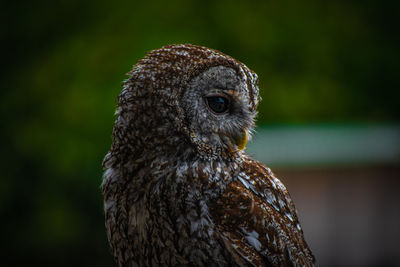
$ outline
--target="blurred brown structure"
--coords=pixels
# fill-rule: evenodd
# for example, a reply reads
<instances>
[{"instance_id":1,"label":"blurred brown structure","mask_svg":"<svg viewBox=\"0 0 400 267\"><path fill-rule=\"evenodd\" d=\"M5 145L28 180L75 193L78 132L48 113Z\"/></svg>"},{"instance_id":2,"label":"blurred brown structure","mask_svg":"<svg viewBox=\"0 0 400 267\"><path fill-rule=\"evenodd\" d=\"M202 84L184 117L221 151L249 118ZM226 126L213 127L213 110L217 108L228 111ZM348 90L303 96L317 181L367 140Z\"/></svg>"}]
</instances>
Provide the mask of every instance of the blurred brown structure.
<instances>
[{"instance_id":1,"label":"blurred brown structure","mask_svg":"<svg viewBox=\"0 0 400 267\"><path fill-rule=\"evenodd\" d=\"M276 173L286 185L297 207L306 237L317 258L317 266L400 266L400 260L400 210L398 206L400 202L399 190L400 186L400 165L381 165L379 166L368 166L311 168L277 169Z\"/></svg>"}]
</instances>

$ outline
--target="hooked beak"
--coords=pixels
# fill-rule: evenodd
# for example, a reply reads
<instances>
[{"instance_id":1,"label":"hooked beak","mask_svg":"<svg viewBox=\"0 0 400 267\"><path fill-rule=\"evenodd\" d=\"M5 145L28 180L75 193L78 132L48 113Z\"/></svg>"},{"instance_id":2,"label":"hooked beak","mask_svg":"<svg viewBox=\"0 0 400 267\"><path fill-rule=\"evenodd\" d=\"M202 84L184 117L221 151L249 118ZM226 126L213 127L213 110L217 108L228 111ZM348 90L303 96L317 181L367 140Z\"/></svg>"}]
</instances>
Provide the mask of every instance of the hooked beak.
<instances>
[{"instance_id":1,"label":"hooked beak","mask_svg":"<svg viewBox=\"0 0 400 267\"><path fill-rule=\"evenodd\" d=\"M248 139L248 135L246 130L243 130L240 134L235 137L235 142L239 151L243 150L246 146Z\"/></svg>"}]
</instances>

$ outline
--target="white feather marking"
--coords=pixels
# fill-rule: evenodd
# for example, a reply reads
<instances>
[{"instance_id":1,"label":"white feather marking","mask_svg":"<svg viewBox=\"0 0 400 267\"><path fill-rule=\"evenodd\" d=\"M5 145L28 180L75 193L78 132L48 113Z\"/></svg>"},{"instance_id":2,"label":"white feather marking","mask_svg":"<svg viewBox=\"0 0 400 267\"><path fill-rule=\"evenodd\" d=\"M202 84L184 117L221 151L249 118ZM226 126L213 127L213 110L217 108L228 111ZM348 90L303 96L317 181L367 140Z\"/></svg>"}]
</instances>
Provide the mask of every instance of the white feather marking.
<instances>
[{"instance_id":1,"label":"white feather marking","mask_svg":"<svg viewBox=\"0 0 400 267\"><path fill-rule=\"evenodd\" d=\"M260 251L262 245L258 239L259 235L256 231L253 230L252 232L247 232L247 234L246 239L248 243L258 251Z\"/></svg>"},{"instance_id":2,"label":"white feather marking","mask_svg":"<svg viewBox=\"0 0 400 267\"><path fill-rule=\"evenodd\" d=\"M293 218L291 214L287 213L285 214L287 218L288 217L290 221L294 222L293 221Z\"/></svg>"}]
</instances>

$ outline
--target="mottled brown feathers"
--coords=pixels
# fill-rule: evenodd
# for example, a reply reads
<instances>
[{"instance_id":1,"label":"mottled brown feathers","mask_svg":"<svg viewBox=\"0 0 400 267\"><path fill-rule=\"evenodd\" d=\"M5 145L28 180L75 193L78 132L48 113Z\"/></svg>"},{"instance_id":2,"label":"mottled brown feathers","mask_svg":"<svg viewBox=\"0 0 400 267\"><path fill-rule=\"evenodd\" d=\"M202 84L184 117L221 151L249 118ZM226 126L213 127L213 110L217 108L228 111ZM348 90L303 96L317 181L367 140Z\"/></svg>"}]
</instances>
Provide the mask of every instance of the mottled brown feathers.
<instances>
[{"instance_id":1,"label":"mottled brown feathers","mask_svg":"<svg viewBox=\"0 0 400 267\"><path fill-rule=\"evenodd\" d=\"M241 149L245 138L238 142L238 137L250 135L254 127L254 120L259 99L257 75L240 62L213 49L186 44L166 46L150 52L133 67L118 99L117 115L113 131L113 143L103 162L105 171L102 186L107 234L114 257L119 266L313 266L314 258L304 239L294 205L286 189L268 168L247 156ZM219 96L229 104L227 112L216 113L211 110L207 99L211 96Z\"/></svg>"},{"instance_id":2,"label":"mottled brown feathers","mask_svg":"<svg viewBox=\"0 0 400 267\"><path fill-rule=\"evenodd\" d=\"M257 262L257 266L263 266L267 263L276 266L291 266L291 263L296 262L295 266L304 266L313 261L313 257L304 239L294 206L285 188L269 169L250 159L244 164L242 173L239 176L239 181L230 183L222 195L211 207L211 214L219 229L227 239L229 239L237 248L238 253L242 252L241 255L251 258L250 262ZM283 231L285 235L281 234Z\"/></svg>"}]
</instances>

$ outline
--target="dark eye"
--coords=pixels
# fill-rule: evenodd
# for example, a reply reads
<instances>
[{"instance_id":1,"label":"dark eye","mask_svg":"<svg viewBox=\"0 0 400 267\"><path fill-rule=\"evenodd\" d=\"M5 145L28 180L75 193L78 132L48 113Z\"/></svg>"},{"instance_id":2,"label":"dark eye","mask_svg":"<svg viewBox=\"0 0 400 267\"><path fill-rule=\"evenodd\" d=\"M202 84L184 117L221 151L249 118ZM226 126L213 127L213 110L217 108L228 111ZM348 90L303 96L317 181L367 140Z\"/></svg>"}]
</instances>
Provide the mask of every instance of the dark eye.
<instances>
[{"instance_id":1,"label":"dark eye","mask_svg":"<svg viewBox=\"0 0 400 267\"><path fill-rule=\"evenodd\" d=\"M229 109L230 105L230 101L228 98L221 96L218 95L214 96L210 96L205 98L208 106L214 113L220 114L224 113Z\"/></svg>"}]
</instances>

